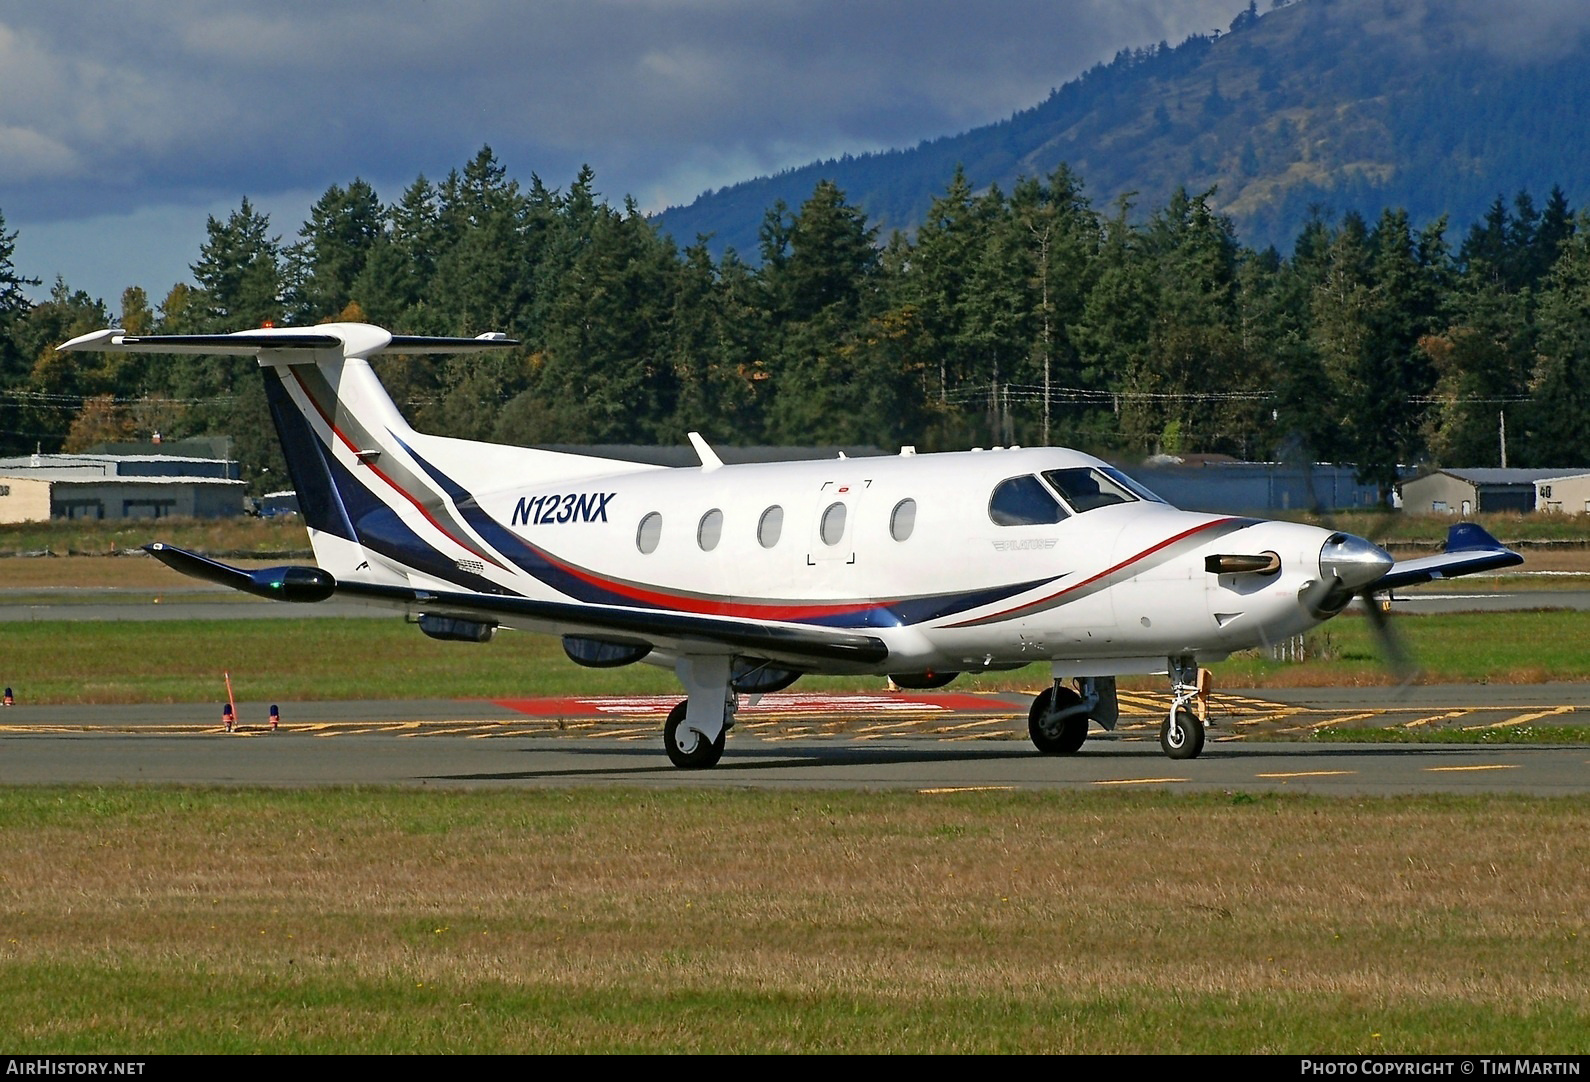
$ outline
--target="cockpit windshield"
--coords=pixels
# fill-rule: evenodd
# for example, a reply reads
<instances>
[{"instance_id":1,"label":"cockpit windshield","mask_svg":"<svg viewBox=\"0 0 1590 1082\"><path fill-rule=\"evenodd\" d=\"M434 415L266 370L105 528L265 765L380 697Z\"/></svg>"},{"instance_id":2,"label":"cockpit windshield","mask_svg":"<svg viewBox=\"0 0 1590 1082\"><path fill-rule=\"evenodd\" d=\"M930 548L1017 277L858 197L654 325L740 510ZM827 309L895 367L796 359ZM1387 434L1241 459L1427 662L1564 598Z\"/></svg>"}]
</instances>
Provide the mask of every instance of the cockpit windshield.
<instances>
[{"instance_id":1,"label":"cockpit windshield","mask_svg":"<svg viewBox=\"0 0 1590 1082\"><path fill-rule=\"evenodd\" d=\"M1082 513L1101 507L1144 500L1164 502L1114 468L1077 467L1045 471L1043 477L1076 513Z\"/></svg>"},{"instance_id":2,"label":"cockpit windshield","mask_svg":"<svg viewBox=\"0 0 1590 1082\"><path fill-rule=\"evenodd\" d=\"M1169 503L1167 501L1135 479L1114 467L1104 467L1102 472L1131 492L1146 501L1158 503Z\"/></svg>"}]
</instances>

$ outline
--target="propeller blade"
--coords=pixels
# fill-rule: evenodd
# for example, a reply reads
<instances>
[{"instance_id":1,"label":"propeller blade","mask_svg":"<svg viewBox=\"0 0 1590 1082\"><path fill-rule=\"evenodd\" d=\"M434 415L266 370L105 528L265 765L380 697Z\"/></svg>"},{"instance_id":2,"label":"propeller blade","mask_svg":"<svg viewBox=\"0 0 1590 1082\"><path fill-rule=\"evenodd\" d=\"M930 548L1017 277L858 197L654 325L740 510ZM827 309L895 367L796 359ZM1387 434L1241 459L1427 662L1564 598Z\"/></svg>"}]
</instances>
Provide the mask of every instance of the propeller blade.
<instances>
[{"instance_id":1,"label":"propeller blade","mask_svg":"<svg viewBox=\"0 0 1590 1082\"><path fill-rule=\"evenodd\" d=\"M1420 676L1420 668L1402 637L1392 626L1391 621L1378 595L1367 591L1361 595L1382 660L1397 679L1400 687L1408 687Z\"/></svg>"},{"instance_id":2,"label":"propeller blade","mask_svg":"<svg viewBox=\"0 0 1590 1082\"><path fill-rule=\"evenodd\" d=\"M1406 688L1419 677L1419 666L1399 632L1394 628L1377 595L1371 590L1365 589L1358 594L1364 601L1368 618L1382 661L1398 680L1399 686ZM1325 529L1337 530L1334 516L1324 504L1314 483L1313 457L1300 435L1289 441L1287 457L1295 459L1301 466L1313 513ZM1378 543L1372 538L1368 540L1378 548Z\"/></svg>"}]
</instances>

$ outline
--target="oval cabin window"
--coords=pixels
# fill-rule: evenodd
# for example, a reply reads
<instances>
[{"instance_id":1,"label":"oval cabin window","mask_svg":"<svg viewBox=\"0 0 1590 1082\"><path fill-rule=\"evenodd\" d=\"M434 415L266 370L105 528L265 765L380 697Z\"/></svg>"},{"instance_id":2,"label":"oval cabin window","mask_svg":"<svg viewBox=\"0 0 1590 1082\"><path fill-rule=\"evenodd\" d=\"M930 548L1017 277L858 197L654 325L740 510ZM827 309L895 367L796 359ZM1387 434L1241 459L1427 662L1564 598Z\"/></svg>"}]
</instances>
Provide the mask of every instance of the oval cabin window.
<instances>
[{"instance_id":1,"label":"oval cabin window","mask_svg":"<svg viewBox=\"0 0 1590 1082\"><path fill-rule=\"evenodd\" d=\"M662 517L659 512L650 512L641 521L638 528L636 541L639 551L644 554L649 554L655 551L659 545Z\"/></svg>"},{"instance_id":2,"label":"oval cabin window","mask_svg":"<svg viewBox=\"0 0 1590 1082\"><path fill-rule=\"evenodd\" d=\"M900 543L905 541L913 534L917 507L916 500L908 498L899 502L895 507L892 513L890 523L890 532L893 539Z\"/></svg>"},{"instance_id":3,"label":"oval cabin window","mask_svg":"<svg viewBox=\"0 0 1590 1082\"><path fill-rule=\"evenodd\" d=\"M824 545L835 546L843 539L845 529L847 509L845 503L837 502L830 505L823 513L820 524L820 535Z\"/></svg>"},{"instance_id":4,"label":"oval cabin window","mask_svg":"<svg viewBox=\"0 0 1590 1082\"><path fill-rule=\"evenodd\" d=\"M711 551L717 546L721 538L723 519L723 512L719 509L712 509L702 516L698 528L698 545L704 551Z\"/></svg>"},{"instance_id":5,"label":"oval cabin window","mask_svg":"<svg viewBox=\"0 0 1590 1082\"><path fill-rule=\"evenodd\" d=\"M777 504L767 508L762 514L758 524L757 534L759 542L763 548L770 549L776 545L780 539L783 519L783 508Z\"/></svg>"}]
</instances>

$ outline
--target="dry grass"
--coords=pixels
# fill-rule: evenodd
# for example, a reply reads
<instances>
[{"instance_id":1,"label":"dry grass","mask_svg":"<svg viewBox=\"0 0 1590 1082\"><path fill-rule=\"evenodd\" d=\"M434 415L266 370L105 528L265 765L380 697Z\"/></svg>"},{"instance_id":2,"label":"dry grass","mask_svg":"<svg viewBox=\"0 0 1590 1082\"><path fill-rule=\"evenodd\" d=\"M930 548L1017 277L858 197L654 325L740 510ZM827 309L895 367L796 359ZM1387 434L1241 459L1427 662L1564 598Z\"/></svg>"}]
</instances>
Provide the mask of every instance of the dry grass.
<instances>
[{"instance_id":1,"label":"dry grass","mask_svg":"<svg viewBox=\"0 0 1590 1082\"><path fill-rule=\"evenodd\" d=\"M233 593L174 571L141 551L113 556L83 556L0 559L0 589L45 591L67 589L147 591L154 596L168 591L189 594L198 591L220 595ZM239 566L262 566L287 562L282 560L269 561L240 559L229 561Z\"/></svg>"},{"instance_id":2,"label":"dry grass","mask_svg":"<svg viewBox=\"0 0 1590 1082\"><path fill-rule=\"evenodd\" d=\"M58 520L0 525L0 556L27 556L47 552L59 558L76 555L102 556L133 552L152 541L163 540L182 547L217 556L295 552L307 554L310 548L306 528L297 516L280 516L267 519L239 516L221 519L166 518L158 520L131 520L112 522Z\"/></svg>"},{"instance_id":3,"label":"dry grass","mask_svg":"<svg viewBox=\"0 0 1590 1082\"><path fill-rule=\"evenodd\" d=\"M54 790L0 793L0 957L14 977L0 994L0 1043L9 1049L651 1051L1582 1051L1590 1028L1586 958L1590 809L1582 801L1421 799L1397 801L1094 795L591 792L286 794Z\"/></svg>"}]
</instances>

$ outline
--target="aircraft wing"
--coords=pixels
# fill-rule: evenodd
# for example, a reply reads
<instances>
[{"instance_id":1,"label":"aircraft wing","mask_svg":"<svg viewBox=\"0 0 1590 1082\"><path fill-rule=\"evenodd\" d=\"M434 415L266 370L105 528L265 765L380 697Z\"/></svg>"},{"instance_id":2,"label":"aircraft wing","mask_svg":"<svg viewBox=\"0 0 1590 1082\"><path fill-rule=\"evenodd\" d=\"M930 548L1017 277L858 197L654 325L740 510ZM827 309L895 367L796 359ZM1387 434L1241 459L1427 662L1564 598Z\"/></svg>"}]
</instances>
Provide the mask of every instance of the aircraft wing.
<instances>
[{"instance_id":1,"label":"aircraft wing","mask_svg":"<svg viewBox=\"0 0 1590 1082\"><path fill-rule=\"evenodd\" d=\"M1368 588L1375 592L1428 582L1436 579L1457 577L1522 564L1523 556L1506 548L1483 528L1473 523L1461 522L1451 527L1442 552L1431 556L1396 562L1385 575Z\"/></svg>"},{"instance_id":2,"label":"aircraft wing","mask_svg":"<svg viewBox=\"0 0 1590 1082\"><path fill-rule=\"evenodd\" d=\"M179 572L269 599L312 602L336 596L423 614L472 620L526 630L611 638L670 649L681 644L714 644L750 656L800 667L831 663L877 664L888 657L887 645L875 636L840 630L603 605L545 601L517 596L455 591L433 591L394 586L338 581L322 568L284 567L247 571L159 542L144 547L151 555Z\"/></svg>"}]
</instances>

